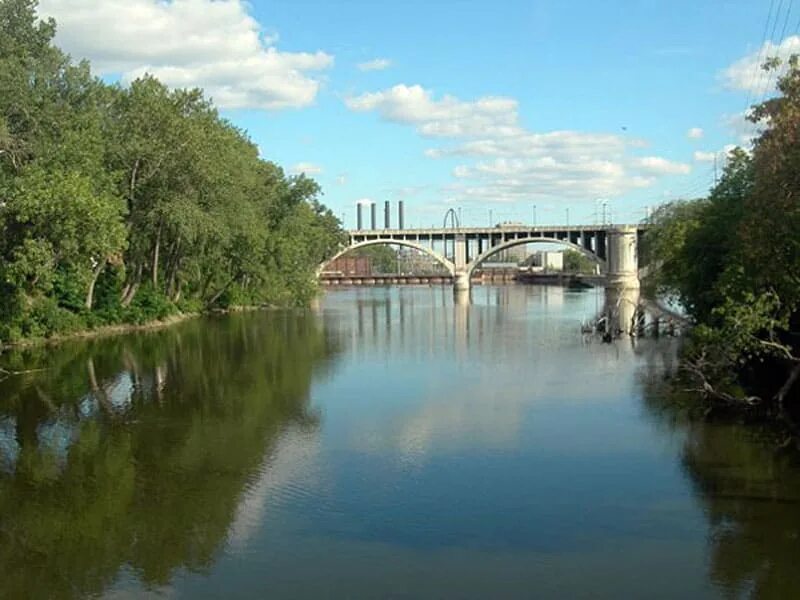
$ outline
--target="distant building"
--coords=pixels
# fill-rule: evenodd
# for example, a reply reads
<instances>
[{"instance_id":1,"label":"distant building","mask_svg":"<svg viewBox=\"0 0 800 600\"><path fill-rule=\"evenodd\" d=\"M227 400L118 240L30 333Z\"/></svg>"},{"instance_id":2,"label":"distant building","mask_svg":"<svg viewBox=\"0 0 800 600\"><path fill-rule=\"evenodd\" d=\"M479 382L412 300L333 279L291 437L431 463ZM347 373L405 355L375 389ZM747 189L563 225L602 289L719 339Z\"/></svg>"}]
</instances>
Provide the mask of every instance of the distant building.
<instances>
[{"instance_id":1,"label":"distant building","mask_svg":"<svg viewBox=\"0 0 800 600\"><path fill-rule=\"evenodd\" d=\"M405 248L398 249L398 260L399 272L403 274L424 275L440 274L445 272L445 267L437 260L428 254L413 249Z\"/></svg>"},{"instance_id":2,"label":"distant building","mask_svg":"<svg viewBox=\"0 0 800 600\"><path fill-rule=\"evenodd\" d=\"M367 256L342 256L326 265L324 273L334 273L344 275L348 275L363 276L372 274L372 265L371 258Z\"/></svg>"},{"instance_id":3,"label":"distant building","mask_svg":"<svg viewBox=\"0 0 800 600\"><path fill-rule=\"evenodd\" d=\"M527 244L521 244L501 251L492 256L490 260L493 262L510 263L514 263L518 264L523 262L530 255L527 251Z\"/></svg>"},{"instance_id":4,"label":"distant building","mask_svg":"<svg viewBox=\"0 0 800 600\"><path fill-rule=\"evenodd\" d=\"M531 271L555 272L559 272L564 270L564 255L562 251L555 252L549 251L537 251L530 255L529 259L526 261L526 265L530 267Z\"/></svg>"}]
</instances>

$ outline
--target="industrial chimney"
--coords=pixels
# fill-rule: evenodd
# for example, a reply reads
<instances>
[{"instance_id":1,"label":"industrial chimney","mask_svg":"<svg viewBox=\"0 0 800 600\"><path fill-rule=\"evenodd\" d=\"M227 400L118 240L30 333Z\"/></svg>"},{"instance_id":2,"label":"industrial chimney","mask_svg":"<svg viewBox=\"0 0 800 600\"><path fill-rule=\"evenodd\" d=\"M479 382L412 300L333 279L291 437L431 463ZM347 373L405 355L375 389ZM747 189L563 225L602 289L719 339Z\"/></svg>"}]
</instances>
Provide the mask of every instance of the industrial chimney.
<instances>
[{"instance_id":1,"label":"industrial chimney","mask_svg":"<svg viewBox=\"0 0 800 600\"><path fill-rule=\"evenodd\" d=\"M384 210L385 216L385 229L390 229L390 203L389 201L385 201L385 212Z\"/></svg>"},{"instance_id":2,"label":"industrial chimney","mask_svg":"<svg viewBox=\"0 0 800 600\"><path fill-rule=\"evenodd\" d=\"M370 206L371 212L371 229L374 230L376 229L376 203L372 202Z\"/></svg>"},{"instance_id":3,"label":"industrial chimney","mask_svg":"<svg viewBox=\"0 0 800 600\"><path fill-rule=\"evenodd\" d=\"M362 209L362 204L359 202L356 203L357 225L357 230L362 230L363 228Z\"/></svg>"},{"instance_id":4,"label":"industrial chimney","mask_svg":"<svg viewBox=\"0 0 800 600\"><path fill-rule=\"evenodd\" d=\"M404 229L404 203L401 199L398 203L398 229Z\"/></svg>"}]
</instances>

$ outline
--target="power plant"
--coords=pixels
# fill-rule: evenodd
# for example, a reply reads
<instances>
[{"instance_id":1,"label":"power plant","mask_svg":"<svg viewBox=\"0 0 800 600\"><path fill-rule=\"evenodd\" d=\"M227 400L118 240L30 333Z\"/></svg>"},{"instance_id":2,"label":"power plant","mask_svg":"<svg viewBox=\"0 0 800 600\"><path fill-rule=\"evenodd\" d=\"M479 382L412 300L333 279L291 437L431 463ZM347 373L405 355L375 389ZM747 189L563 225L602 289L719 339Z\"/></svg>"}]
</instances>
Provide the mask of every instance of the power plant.
<instances>
[{"instance_id":1,"label":"power plant","mask_svg":"<svg viewBox=\"0 0 800 600\"><path fill-rule=\"evenodd\" d=\"M370 217L369 230L377 230L376 201L361 200L356 203L356 231L364 231L363 207L368 204L370 209ZM384 229L391 229L391 205L390 201L384 201ZM404 205L404 201L398 201L397 224L399 229L403 229L405 224Z\"/></svg>"}]
</instances>

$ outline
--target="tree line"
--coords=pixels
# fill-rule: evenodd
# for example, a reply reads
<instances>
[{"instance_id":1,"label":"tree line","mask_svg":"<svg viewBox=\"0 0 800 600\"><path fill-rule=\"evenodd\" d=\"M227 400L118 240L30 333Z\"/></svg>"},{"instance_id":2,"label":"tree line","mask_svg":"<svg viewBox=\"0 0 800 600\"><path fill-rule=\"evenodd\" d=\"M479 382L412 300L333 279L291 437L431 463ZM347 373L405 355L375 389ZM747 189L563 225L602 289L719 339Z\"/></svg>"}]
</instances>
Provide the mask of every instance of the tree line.
<instances>
[{"instance_id":1,"label":"tree line","mask_svg":"<svg viewBox=\"0 0 800 600\"><path fill-rule=\"evenodd\" d=\"M646 262L656 266L654 284L658 290L678 298L695 324L683 357L683 369L711 406L765 415L796 424L800 415L800 180L800 62L792 56L778 82L779 95L753 107L748 118L761 129L748 152L737 147L729 155L722 177L704 198L667 204L656 211L653 220L655 226L646 233L642 250ZM763 67L768 70L780 68L778 59L770 59Z\"/></svg>"},{"instance_id":2,"label":"tree line","mask_svg":"<svg viewBox=\"0 0 800 600\"><path fill-rule=\"evenodd\" d=\"M181 311L194 311L237 304L297 304L306 302L315 291L314 269L342 243L343 230L332 212L319 202L320 187L305 176L287 176L279 166L260 158L258 149L245 133L223 118L200 89L171 90L152 76L143 76L127 85L109 84L92 75L88 61L76 62L53 44L56 23L36 17L36 0L0 0L0 297L0 343L122 322L140 323Z\"/></svg>"}]
</instances>

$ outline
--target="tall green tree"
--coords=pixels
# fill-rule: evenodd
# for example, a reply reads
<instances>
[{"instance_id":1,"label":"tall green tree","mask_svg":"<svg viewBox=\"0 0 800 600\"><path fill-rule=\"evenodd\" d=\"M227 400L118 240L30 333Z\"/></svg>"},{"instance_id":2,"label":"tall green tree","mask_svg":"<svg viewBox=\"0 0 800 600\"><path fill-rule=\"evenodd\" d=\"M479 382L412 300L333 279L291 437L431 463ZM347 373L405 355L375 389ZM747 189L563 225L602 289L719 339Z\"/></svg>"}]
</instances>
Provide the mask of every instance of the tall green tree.
<instances>
[{"instance_id":1,"label":"tall green tree","mask_svg":"<svg viewBox=\"0 0 800 600\"><path fill-rule=\"evenodd\" d=\"M75 63L52 43L57 24L38 19L34 0L1 0L0 5L0 228L0 343L104 323L148 321L182 309L200 309L234 304L303 303L316 291L315 269L343 243L341 224L319 200L321 191L317 183L304 177L287 177L280 167L260 158L258 149L245 133L222 118L200 89L172 90L148 74L125 87L106 84L92 75L88 62Z\"/></svg>"},{"instance_id":2,"label":"tall green tree","mask_svg":"<svg viewBox=\"0 0 800 600\"><path fill-rule=\"evenodd\" d=\"M800 221L800 63L793 57L778 84L780 95L755 107L750 118L764 128L749 153L739 149L731 152L722 178L705 199L669 205L656 212L655 227L646 234L645 250L656 265L657 284L680 299L697 325L686 361L687 369L699 378L705 395L728 404L757 407L791 419L800 418ZM776 68L779 63L771 59L765 68Z\"/></svg>"}]
</instances>

